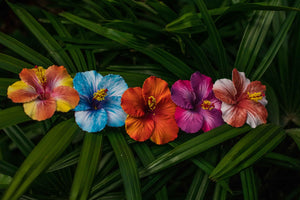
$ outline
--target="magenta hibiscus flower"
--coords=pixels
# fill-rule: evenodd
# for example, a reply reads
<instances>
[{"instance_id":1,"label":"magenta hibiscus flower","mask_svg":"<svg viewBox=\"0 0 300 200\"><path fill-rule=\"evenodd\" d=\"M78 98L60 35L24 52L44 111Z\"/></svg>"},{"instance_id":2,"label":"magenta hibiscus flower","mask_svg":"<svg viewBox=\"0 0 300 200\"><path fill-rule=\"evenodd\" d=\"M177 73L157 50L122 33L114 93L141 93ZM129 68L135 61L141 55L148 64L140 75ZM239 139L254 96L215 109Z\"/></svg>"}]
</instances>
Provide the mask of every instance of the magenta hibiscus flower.
<instances>
[{"instance_id":1,"label":"magenta hibiscus flower","mask_svg":"<svg viewBox=\"0 0 300 200\"><path fill-rule=\"evenodd\" d=\"M171 89L171 95L172 99L177 106L175 113L175 119L179 127L184 131L188 133L193 133L197 132L201 129L205 132L210 130L223 124L221 109L221 102L214 95L212 88L213 86L212 79L198 72L196 72L191 75L191 80L179 80L174 83Z\"/></svg>"}]
</instances>

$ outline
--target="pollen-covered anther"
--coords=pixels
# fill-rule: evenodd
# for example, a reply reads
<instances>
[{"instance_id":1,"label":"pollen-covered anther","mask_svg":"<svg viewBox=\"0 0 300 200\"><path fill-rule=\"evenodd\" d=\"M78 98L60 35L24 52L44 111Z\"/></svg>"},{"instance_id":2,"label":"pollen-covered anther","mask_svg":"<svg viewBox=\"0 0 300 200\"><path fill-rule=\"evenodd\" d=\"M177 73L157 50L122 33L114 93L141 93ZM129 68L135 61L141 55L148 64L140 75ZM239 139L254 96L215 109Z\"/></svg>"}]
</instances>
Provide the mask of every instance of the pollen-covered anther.
<instances>
[{"instance_id":1,"label":"pollen-covered anther","mask_svg":"<svg viewBox=\"0 0 300 200\"><path fill-rule=\"evenodd\" d=\"M46 81L45 71L46 71L43 67L39 66L35 66L35 68L33 69L35 72L38 79L41 84L45 84L47 80Z\"/></svg>"},{"instance_id":2,"label":"pollen-covered anther","mask_svg":"<svg viewBox=\"0 0 300 200\"><path fill-rule=\"evenodd\" d=\"M153 111L156 107L156 101L155 97L151 96L149 97L148 98L148 106L151 111Z\"/></svg>"},{"instance_id":3,"label":"pollen-covered anther","mask_svg":"<svg viewBox=\"0 0 300 200\"><path fill-rule=\"evenodd\" d=\"M261 92L259 92L249 93L248 91L247 95L248 93L248 97L249 99L257 102L262 99L265 95L265 94Z\"/></svg>"},{"instance_id":4,"label":"pollen-covered anther","mask_svg":"<svg viewBox=\"0 0 300 200\"><path fill-rule=\"evenodd\" d=\"M214 103L212 103L208 100L204 100L201 105L202 109L207 110L211 110L215 108Z\"/></svg>"},{"instance_id":5,"label":"pollen-covered anther","mask_svg":"<svg viewBox=\"0 0 300 200\"><path fill-rule=\"evenodd\" d=\"M98 101L103 101L107 95L107 91L109 90L106 89L101 89L99 90L93 94L93 99L96 99Z\"/></svg>"}]
</instances>

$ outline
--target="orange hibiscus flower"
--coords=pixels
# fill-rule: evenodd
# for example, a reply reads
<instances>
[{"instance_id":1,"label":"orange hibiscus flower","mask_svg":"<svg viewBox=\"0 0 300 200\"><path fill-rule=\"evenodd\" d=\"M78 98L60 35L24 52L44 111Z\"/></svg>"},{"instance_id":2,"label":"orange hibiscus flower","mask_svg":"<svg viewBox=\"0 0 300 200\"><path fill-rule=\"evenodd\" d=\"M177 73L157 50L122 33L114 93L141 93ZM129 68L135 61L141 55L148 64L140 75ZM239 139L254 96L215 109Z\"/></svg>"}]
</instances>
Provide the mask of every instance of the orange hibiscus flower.
<instances>
[{"instance_id":1,"label":"orange hibiscus flower","mask_svg":"<svg viewBox=\"0 0 300 200\"><path fill-rule=\"evenodd\" d=\"M137 141L144 141L149 139L157 144L164 144L169 142L177 138L178 133L179 129L176 123L174 116L176 106L171 99L171 94L167 82L161 79L154 76L151 76L145 80L142 88L138 87L130 88L125 91L122 97L121 101L121 105L124 111L128 114L127 118L125 122L125 128L127 132L130 137Z\"/></svg>"}]
</instances>

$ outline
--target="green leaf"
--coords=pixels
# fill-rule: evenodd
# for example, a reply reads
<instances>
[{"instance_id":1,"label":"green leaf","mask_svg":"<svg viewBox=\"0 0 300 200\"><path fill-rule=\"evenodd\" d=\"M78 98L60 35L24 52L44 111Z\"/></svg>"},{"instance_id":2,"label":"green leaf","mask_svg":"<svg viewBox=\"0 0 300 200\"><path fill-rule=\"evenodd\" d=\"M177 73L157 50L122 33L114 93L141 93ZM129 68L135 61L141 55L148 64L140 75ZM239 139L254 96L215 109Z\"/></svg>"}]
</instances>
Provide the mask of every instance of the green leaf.
<instances>
[{"instance_id":1,"label":"green leaf","mask_svg":"<svg viewBox=\"0 0 300 200\"><path fill-rule=\"evenodd\" d=\"M271 152L265 155L262 161L262 163L268 163L272 166L276 165L279 166L289 169L299 171L300 169L300 161L299 159L290 157L282 154Z\"/></svg>"},{"instance_id":2,"label":"green leaf","mask_svg":"<svg viewBox=\"0 0 300 200\"><path fill-rule=\"evenodd\" d=\"M19 106L16 106L14 107L7 108L3 110L0 110L0 129L1 129L24 122L32 120L24 113L23 107Z\"/></svg>"},{"instance_id":3,"label":"green leaf","mask_svg":"<svg viewBox=\"0 0 300 200\"><path fill-rule=\"evenodd\" d=\"M16 145L23 154L24 156L28 156L29 154L35 146L33 142L27 138L25 134L19 126L14 125L3 129L6 134Z\"/></svg>"},{"instance_id":4,"label":"green leaf","mask_svg":"<svg viewBox=\"0 0 300 200\"><path fill-rule=\"evenodd\" d=\"M0 53L0 68L5 70L8 71L15 73L20 73L23 68L29 68L33 65L15 58L11 56ZM0 33L0 38L1 36L1 31Z\"/></svg>"},{"instance_id":5,"label":"green leaf","mask_svg":"<svg viewBox=\"0 0 300 200\"><path fill-rule=\"evenodd\" d=\"M142 199L140 188L140 184L139 179L137 168L133 154L131 150L127 144L121 132L109 131L107 134L109 140L114 151L118 161L121 174L123 180L123 184L125 189L126 199L129 200L137 200Z\"/></svg>"},{"instance_id":6,"label":"green leaf","mask_svg":"<svg viewBox=\"0 0 300 200\"><path fill-rule=\"evenodd\" d=\"M202 134L176 147L172 150L162 155L149 164L144 170L142 170L140 174L143 177L155 173L172 166L178 163L188 159L202 152L227 140L235 137L246 132L250 129L247 125L241 128L233 128L228 125L223 125L212 130L208 132Z\"/></svg>"},{"instance_id":7,"label":"green leaf","mask_svg":"<svg viewBox=\"0 0 300 200\"><path fill-rule=\"evenodd\" d=\"M290 29L293 22L296 16L297 12L291 12L288 16L284 21L284 22L281 26L280 30L277 34L268 50L264 56L261 62L256 69L252 76L252 80L258 80L261 78L268 68L277 54L281 46L286 39L287 34ZM299 7L300 5L300 1L298 0L295 7Z\"/></svg>"},{"instance_id":8,"label":"green leaf","mask_svg":"<svg viewBox=\"0 0 300 200\"><path fill-rule=\"evenodd\" d=\"M102 146L102 138L103 138L102 134L96 133L86 133L83 144L77 168L75 174L70 194L70 200L80 200L78 199L84 200L88 197L92 183L98 167L98 165L100 158Z\"/></svg>"},{"instance_id":9,"label":"green leaf","mask_svg":"<svg viewBox=\"0 0 300 200\"><path fill-rule=\"evenodd\" d=\"M210 182L209 177L208 179L208 174L206 174L200 169L198 169L193 179L193 181L189 188L188 194L187 195L186 200L204 200L207 189Z\"/></svg>"},{"instance_id":10,"label":"green leaf","mask_svg":"<svg viewBox=\"0 0 300 200\"><path fill-rule=\"evenodd\" d=\"M14 12L20 19L36 37L49 53L53 58L55 60L57 65L63 65L72 72L76 72L76 70L72 62L67 54L63 49L57 42L43 26L39 24L33 16L23 8L13 4L9 3L8 3Z\"/></svg>"},{"instance_id":11,"label":"green leaf","mask_svg":"<svg viewBox=\"0 0 300 200\"><path fill-rule=\"evenodd\" d=\"M240 174L242 184L244 200L257 200L258 198L257 188L256 187L257 183L255 177L254 170L253 172L253 167L249 167L241 171Z\"/></svg>"},{"instance_id":12,"label":"green leaf","mask_svg":"<svg viewBox=\"0 0 300 200\"><path fill-rule=\"evenodd\" d=\"M123 45L134 49L143 53L147 55L158 62L168 70L172 73L178 77L183 78L189 78L191 73L193 73L192 69L179 59L166 51L151 44L143 40L138 38L131 34L104 27L97 23L87 20L66 12L59 14L62 16L71 21L92 31L98 34L115 41Z\"/></svg>"},{"instance_id":13,"label":"green leaf","mask_svg":"<svg viewBox=\"0 0 300 200\"><path fill-rule=\"evenodd\" d=\"M223 158L218 164L209 177L214 180L221 180L225 178L229 177L237 173L241 170L251 165L265 154L273 149L284 139L285 135L284 131L280 127L272 125L261 125L251 131L238 142Z\"/></svg>"},{"instance_id":14,"label":"green leaf","mask_svg":"<svg viewBox=\"0 0 300 200\"><path fill-rule=\"evenodd\" d=\"M72 38L72 36L58 18L53 15L49 13L44 11L44 13L48 19L49 19L55 30L56 30L60 37L67 38ZM86 71L88 70L87 65L85 61L84 57L80 49L69 49L68 52L69 52L75 65L77 68L77 72L80 71ZM73 45L66 44L66 47L64 48L68 49L68 47L72 46Z\"/></svg>"},{"instance_id":15,"label":"green leaf","mask_svg":"<svg viewBox=\"0 0 300 200\"><path fill-rule=\"evenodd\" d=\"M255 11L252 19L246 28L239 48L234 66L240 71L242 71L246 73L246 75L249 75L253 67L260 49L261 49L263 43L267 33L268 33L270 25L274 15L274 11ZM269 4L277 5L279 4L279 0L272 0Z\"/></svg>"},{"instance_id":16,"label":"green leaf","mask_svg":"<svg viewBox=\"0 0 300 200\"><path fill-rule=\"evenodd\" d=\"M18 79L4 78L0 78L0 95L3 96L7 96L7 88L15 82L19 80Z\"/></svg>"},{"instance_id":17,"label":"green leaf","mask_svg":"<svg viewBox=\"0 0 300 200\"><path fill-rule=\"evenodd\" d=\"M18 54L35 65L48 66L52 64L52 61L42 55L38 52L32 49L26 45L7 35L1 32L0 33L0 43ZM7 61L5 62L9 62L12 64L18 62L17 59L12 58L12 59L9 57L4 57ZM27 65L28 68L31 65ZM22 62L21 64L26 64ZM15 68L17 67L16 65Z\"/></svg>"},{"instance_id":18,"label":"green leaf","mask_svg":"<svg viewBox=\"0 0 300 200\"><path fill-rule=\"evenodd\" d=\"M0 174L0 189L6 189L8 187L12 180L12 177L2 174Z\"/></svg>"},{"instance_id":19,"label":"green leaf","mask_svg":"<svg viewBox=\"0 0 300 200\"><path fill-rule=\"evenodd\" d=\"M297 145L299 150L300 150L300 128L296 128L292 129L287 129L286 132L291 138L292 136L292 138Z\"/></svg>"},{"instance_id":20,"label":"green leaf","mask_svg":"<svg viewBox=\"0 0 300 200\"><path fill-rule=\"evenodd\" d=\"M229 65L227 55L224 47L219 33L216 27L212 18L209 13L205 4L203 0L194 0L199 9L199 10L202 14L204 23L206 24L209 35L213 45L216 49L217 64L218 64L222 73L221 72L222 77L226 76L231 70L231 66L230 68Z\"/></svg>"},{"instance_id":21,"label":"green leaf","mask_svg":"<svg viewBox=\"0 0 300 200\"><path fill-rule=\"evenodd\" d=\"M2 198L4 200L17 200L27 189L36 178L51 165L51 163L57 159L61 155L71 142L73 137L79 130L77 124L72 119L60 123L49 131L33 150L19 168L15 175L11 184L7 190Z\"/></svg>"}]
</instances>

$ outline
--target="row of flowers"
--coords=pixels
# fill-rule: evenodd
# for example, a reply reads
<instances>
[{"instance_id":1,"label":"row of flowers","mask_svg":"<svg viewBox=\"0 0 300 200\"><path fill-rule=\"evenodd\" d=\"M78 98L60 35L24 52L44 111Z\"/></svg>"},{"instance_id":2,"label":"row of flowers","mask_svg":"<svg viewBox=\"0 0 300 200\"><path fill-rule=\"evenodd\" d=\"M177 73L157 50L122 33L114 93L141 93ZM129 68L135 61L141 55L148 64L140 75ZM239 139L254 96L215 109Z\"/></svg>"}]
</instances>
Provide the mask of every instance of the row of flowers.
<instances>
[{"instance_id":1,"label":"row of flowers","mask_svg":"<svg viewBox=\"0 0 300 200\"><path fill-rule=\"evenodd\" d=\"M74 109L76 122L82 130L89 132L99 132L107 125L111 127L119 127L125 125L126 131L130 137L137 141L144 141L149 139L157 144L164 144L177 138L179 128L187 133L195 133L201 130L205 132L220 126L225 122L234 127L240 127L247 123L253 128L260 124L266 123L268 113L265 107L267 103L265 96L266 87L259 81L250 82L245 76L245 74L234 69L232 73L232 80L226 79L220 79L213 83L211 78L198 72L192 74L190 80L179 80L174 83L170 90L166 81L154 76L147 78L142 87L129 88L121 76L111 74L103 76L95 71L80 72L76 74L73 80L64 67L54 65L46 69L37 66L32 69L23 69L19 75L21 80L8 87L7 95L14 103L23 103L25 113L34 120L40 121L52 117L55 111L67 112Z\"/></svg>"}]
</instances>

